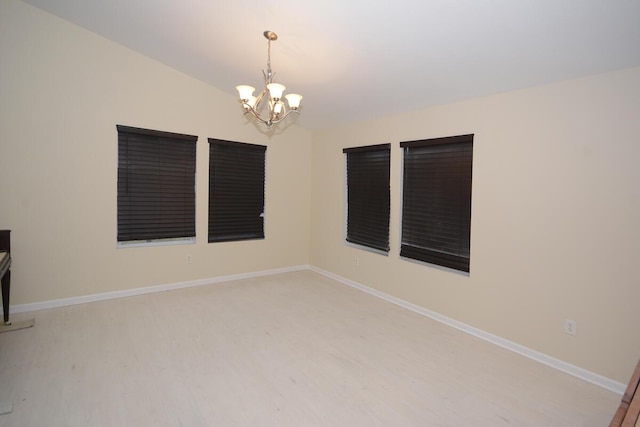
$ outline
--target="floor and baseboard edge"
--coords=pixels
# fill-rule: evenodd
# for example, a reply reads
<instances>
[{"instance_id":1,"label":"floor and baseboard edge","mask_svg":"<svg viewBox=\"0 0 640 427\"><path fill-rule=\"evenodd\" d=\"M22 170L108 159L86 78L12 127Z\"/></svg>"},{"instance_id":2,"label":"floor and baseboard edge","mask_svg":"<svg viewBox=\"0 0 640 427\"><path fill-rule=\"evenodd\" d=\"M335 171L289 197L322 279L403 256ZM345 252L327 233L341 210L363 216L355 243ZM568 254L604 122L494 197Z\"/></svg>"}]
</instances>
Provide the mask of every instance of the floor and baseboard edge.
<instances>
[{"instance_id":1,"label":"floor and baseboard edge","mask_svg":"<svg viewBox=\"0 0 640 427\"><path fill-rule=\"evenodd\" d=\"M295 266L245 273L235 274L203 279L165 284L96 294L24 304L12 305L10 311L12 313L20 313L67 306L107 300L153 293L221 283L230 281L285 273L310 269L308 265Z\"/></svg>"},{"instance_id":2,"label":"floor and baseboard edge","mask_svg":"<svg viewBox=\"0 0 640 427\"><path fill-rule=\"evenodd\" d=\"M349 286L385 300L467 333L484 340L571 375L621 395L625 392L626 385L542 353L458 321L422 307L335 274L310 265L311 270Z\"/></svg>"},{"instance_id":3,"label":"floor and baseboard edge","mask_svg":"<svg viewBox=\"0 0 640 427\"><path fill-rule=\"evenodd\" d=\"M100 301L159 292L214 284L237 280L304 270L310 270L367 293L440 322L551 367L621 395L625 392L626 385L537 351L479 329L380 291L311 265L301 265L289 267L221 276L217 277L138 288L60 299L11 306L11 313L21 313Z\"/></svg>"}]
</instances>

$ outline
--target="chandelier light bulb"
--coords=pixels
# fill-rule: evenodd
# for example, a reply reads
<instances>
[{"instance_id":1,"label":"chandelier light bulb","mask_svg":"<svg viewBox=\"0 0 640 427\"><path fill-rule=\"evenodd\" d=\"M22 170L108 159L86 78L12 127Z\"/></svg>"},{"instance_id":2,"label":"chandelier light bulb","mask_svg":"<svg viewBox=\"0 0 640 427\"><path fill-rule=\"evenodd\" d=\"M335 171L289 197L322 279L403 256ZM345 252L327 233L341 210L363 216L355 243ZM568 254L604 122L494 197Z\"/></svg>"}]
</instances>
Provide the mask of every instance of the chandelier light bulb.
<instances>
[{"instance_id":1,"label":"chandelier light bulb","mask_svg":"<svg viewBox=\"0 0 640 427\"><path fill-rule=\"evenodd\" d=\"M271 83L267 85L267 89L269 90L271 97L272 100L277 101L281 99L283 93L286 88L284 85L276 83Z\"/></svg>"},{"instance_id":2,"label":"chandelier light bulb","mask_svg":"<svg viewBox=\"0 0 640 427\"><path fill-rule=\"evenodd\" d=\"M285 97L289 105L289 108L294 111L298 109L303 96L298 94L292 94L294 93L285 95Z\"/></svg>"},{"instance_id":3,"label":"chandelier light bulb","mask_svg":"<svg viewBox=\"0 0 640 427\"><path fill-rule=\"evenodd\" d=\"M238 92L239 92L239 96L242 101L245 102L251 98L255 89L254 87L247 85L239 85L235 87Z\"/></svg>"},{"instance_id":4,"label":"chandelier light bulb","mask_svg":"<svg viewBox=\"0 0 640 427\"><path fill-rule=\"evenodd\" d=\"M255 108L257 99L255 96L249 96L249 97L245 103L248 107L253 108ZM249 108L244 108L247 109Z\"/></svg>"}]
</instances>

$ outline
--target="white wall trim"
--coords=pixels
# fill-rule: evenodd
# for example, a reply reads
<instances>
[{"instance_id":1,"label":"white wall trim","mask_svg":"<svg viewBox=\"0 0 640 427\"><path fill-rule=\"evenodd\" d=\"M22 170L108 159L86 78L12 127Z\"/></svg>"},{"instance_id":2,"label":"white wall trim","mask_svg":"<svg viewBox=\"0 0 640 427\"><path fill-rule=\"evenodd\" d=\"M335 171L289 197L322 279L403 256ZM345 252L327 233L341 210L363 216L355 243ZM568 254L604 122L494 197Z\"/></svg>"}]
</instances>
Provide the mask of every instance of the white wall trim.
<instances>
[{"instance_id":1,"label":"white wall trim","mask_svg":"<svg viewBox=\"0 0 640 427\"><path fill-rule=\"evenodd\" d=\"M245 273L222 276L211 278L158 285L96 294L32 303L15 305L10 308L10 313L20 313L74 305L126 297L180 289L214 284L237 280L285 273L310 269L308 265L288 267Z\"/></svg>"},{"instance_id":2,"label":"white wall trim","mask_svg":"<svg viewBox=\"0 0 640 427\"><path fill-rule=\"evenodd\" d=\"M479 329L393 296L329 272L310 265L311 270L349 286L410 310L489 342L578 378L618 394L622 395L626 389L626 385L542 353Z\"/></svg>"},{"instance_id":3,"label":"white wall trim","mask_svg":"<svg viewBox=\"0 0 640 427\"><path fill-rule=\"evenodd\" d=\"M214 284L237 280L273 275L304 270L311 270L334 280L430 318L541 363L621 395L625 392L626 385L526 347L419 306L340 276L310 265L301 265L274 269L222 276L210 278L116 291L26 304L22 304L11 306L10 313L21 313L126 297Z\"/></svg>"}]
</instances>

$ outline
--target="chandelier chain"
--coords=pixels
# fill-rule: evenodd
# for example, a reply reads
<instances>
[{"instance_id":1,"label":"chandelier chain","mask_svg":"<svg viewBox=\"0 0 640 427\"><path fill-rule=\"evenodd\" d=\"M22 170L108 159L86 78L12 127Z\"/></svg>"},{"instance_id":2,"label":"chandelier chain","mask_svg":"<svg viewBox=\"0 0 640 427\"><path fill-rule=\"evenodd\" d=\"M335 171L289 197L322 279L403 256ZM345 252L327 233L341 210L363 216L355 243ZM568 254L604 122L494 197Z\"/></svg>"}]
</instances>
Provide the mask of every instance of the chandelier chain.
<instances>
[{"instance_id":1,"label":"chandelier chain","mask_svg":"<svg viewBox=\"0 0 640 427\"><path fill-rule=\"evenodd\" d=\"M271 83L272 78L271 61L271 40L272 39L268 38L268 50L267 69L268 83Z\"/></svg>"}]
</instances>

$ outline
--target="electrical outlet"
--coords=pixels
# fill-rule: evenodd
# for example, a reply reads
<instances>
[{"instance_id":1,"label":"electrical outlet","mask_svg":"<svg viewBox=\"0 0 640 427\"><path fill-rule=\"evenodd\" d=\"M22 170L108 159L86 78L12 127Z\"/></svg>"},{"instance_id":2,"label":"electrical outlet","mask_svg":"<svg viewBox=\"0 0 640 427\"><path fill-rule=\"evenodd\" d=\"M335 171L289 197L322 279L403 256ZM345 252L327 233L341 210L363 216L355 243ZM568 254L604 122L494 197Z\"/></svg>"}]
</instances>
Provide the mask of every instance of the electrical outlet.
<instances>
[{"instance_id":1,"label":"electrical outlet","mask_svg":"<svg viewBox=\"0 0 640 427\"><path fill-rule=\"evenodd\" d=\"M575 320L565 319L564 327L564 331L565 333L570 335L575 336L577 332L577 325Z\"/></svg>"},{"instance_id":2,"label":"electrical outlet","mask_svg":"<svg viewBox=\"0 0 640 427\"><path fill-rule=\"evenodd\" d=\"M186 263L189 264L192 262L192 258L191 255L186 255Z\"/></svg>"},{"instance_id":3,"label":"electrical outlet","mask_svg":"<svg viewBox=\"0 0 640 427\"><path fill-rule=\"evenodd\" d=\"M354 261L355 266L359 266L360 265L359 263L359 259L360 258L356 257L355 256Z\"/></svg>"}]
</instances>

